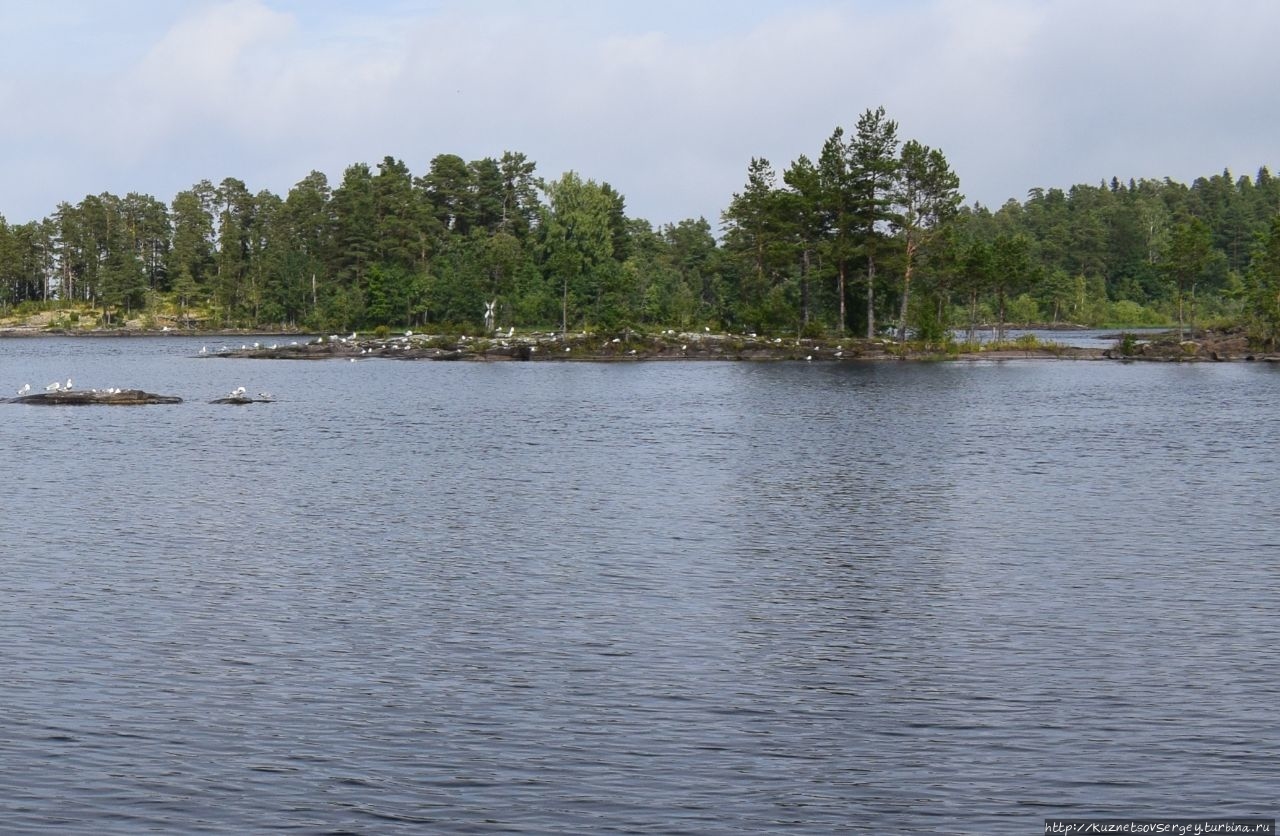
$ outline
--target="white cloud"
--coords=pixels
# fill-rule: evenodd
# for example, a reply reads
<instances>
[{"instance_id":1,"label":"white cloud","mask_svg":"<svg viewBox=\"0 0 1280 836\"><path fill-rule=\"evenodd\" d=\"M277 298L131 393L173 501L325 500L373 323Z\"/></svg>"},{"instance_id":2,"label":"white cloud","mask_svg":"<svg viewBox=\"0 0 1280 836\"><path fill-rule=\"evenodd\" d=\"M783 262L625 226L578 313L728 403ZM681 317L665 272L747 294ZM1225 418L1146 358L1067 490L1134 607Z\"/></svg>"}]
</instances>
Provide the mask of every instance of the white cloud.
<instances>
[{"instance_id":1,"label":"white cloud","mask_svg":"<svg viewBox=\"0 0 1280 836\"><path fill-rule=\"evenodd\" d=\"M10 122L0 144L1 211L13 218L37 217L88 192L139 190L167 199L197 180L231 176L282 193L314 168L338 180L345 165L397 155L419 174L439 152L471 158L523 150L549 178L569 168L619 188L633 213L659 223L702 214L715 223L754 155L768 157L780 171L800 154L815 155L835 125L852 128L862 110L884 104L903 135L946 151L970 198L995 205L1036 185L1061 186L1128 176L1191 178L1227 167L1249 174L1273 152L1280 114L1268 105L1280 58L1269 42L1280 21L1280 7L1258 0L1213 5L1149 0L943 0L785 3L762 0L728 9L661 1L647 4L369 2L352 12L346 4L291 0L155 1L111 14L94 4L62 3L48 13L18 19L29 71L0 87ZM77 54L58 56L60 43L77 44Z\"/></svg>"}]
</instances>

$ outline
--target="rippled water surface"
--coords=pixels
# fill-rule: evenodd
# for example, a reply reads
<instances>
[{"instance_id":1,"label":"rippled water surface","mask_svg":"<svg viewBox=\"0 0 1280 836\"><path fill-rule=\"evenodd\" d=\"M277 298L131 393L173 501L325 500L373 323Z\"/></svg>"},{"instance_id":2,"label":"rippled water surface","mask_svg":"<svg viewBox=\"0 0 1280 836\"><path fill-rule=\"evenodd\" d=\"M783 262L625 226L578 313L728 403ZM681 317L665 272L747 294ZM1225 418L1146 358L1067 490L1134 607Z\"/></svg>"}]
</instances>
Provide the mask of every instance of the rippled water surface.
<instances>
[{"instance_id":1,"label":"rippled water surface","mask_svg":"<svg viewBox=\"0 0 1280 836\"><path fill-rule=\"evenodd\" d=\"M0 341L0 386L75 377L78 387L134 386L188 399L178 406L54 408L1 404L6 524L0 580L0 830L59 832L757 832L1032 833L1051 815L1274 815L1280 745L1278 461L1280 371L1253 365L1131 365L1060 362L844 365L699 363L595 364L307 363L194 358L200 344L178 339ZM232 407L206 403L239 385L277 395L274 404Z\"/></svg>"}]
</instances>

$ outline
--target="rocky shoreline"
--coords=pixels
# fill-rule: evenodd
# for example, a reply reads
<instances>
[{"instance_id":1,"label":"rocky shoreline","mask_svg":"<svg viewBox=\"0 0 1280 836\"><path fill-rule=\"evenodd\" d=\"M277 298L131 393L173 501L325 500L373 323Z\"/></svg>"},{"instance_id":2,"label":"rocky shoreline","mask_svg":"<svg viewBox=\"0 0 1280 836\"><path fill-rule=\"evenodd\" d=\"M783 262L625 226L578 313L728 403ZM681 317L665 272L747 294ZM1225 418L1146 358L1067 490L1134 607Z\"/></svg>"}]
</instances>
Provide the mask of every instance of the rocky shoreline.
<instances>
[{"instance_id":1,"label":"rocky shoreline","mask_svg":"<svg viewBox=\"0 0 1280 836\"><path fill-rule=\"evenodd\" d=\"M449 337L408 333L393 337L330 336L312 340L202 347L201 356L226 358L300 360L343 359L353 361L372 359L455 361L570 361L615 362L666 360L793 361L822 362L917 359L1003 359L1045 356L1061 359L1105 359L1101 350L1064 347L988 350L957 354L935 351L905 350L890 340L840 340L764 338L710 333L670 332L651 334L624 331L615 335L536 333L493 338Z\"/></svg>"},{"instance_id":2,"label":"rocky shoreline","mask_svg":"<svg viewBox=\"0 0 1280 836\"><path fill-rule=\"evenodd\" d=\"M412 332L386 337L353 334L316 337L298 333L228 330L202 332L129 329L93 330L58 330L23 328L3 328L0 337L60 336L137 338L168 337L209 340L198 354L203 357L297 360L345 359L351 361L378 359L453 361L586 361L590 362L676 360L787 361L830 362L903 360L914 361L1047 359L1097 361L1221 362L1234 361L1280 362L1280 351L1258 351L1241 332L1198 332L1195 340L1179 340L1173 331L1145 338L1133 338L1121 331L1114 334L1115 344L1108 348L1066 346L1047 341L1022 344L1015 340L970 351L958 345L930 347L902 346L889 339L800 339L703 332L662 331L654 334L628 330L607 334L580 332L563 335L553 332L509 333L492 337L425 335ZM252 344L242 341L257 336ZM1059 327L1063 331L1080 329Z\"/></svg>"},{"instance_id":3,"label":"rocky shoreline","mask_svg":"<svg viewBox=\"0 0 1280 836\"><path fill-rule=\"evenodd\" d=\"M901 346L891 340L762 338L755 336L665 331L654 335L625 330L615 335L539 333L482 338L421 335L410 332L394 337L331 336L315 339L201 349L201 356L232 358L294 360L344 359L350 361L373 359L499 362L504 361L576 361L607 362L691 360L839 362L903 360L920 361L968 360L973 361L1028 359L1204 362L1243 361L1280 362L1280 353L1253 351L1244 335L1204 333L1195 341L1179 341L1175 334L1140 340L1117 334L1114 348L1086 348L1038 342L1020 345L1015 342L969 350Z\"/></svg>"}]
</instances>

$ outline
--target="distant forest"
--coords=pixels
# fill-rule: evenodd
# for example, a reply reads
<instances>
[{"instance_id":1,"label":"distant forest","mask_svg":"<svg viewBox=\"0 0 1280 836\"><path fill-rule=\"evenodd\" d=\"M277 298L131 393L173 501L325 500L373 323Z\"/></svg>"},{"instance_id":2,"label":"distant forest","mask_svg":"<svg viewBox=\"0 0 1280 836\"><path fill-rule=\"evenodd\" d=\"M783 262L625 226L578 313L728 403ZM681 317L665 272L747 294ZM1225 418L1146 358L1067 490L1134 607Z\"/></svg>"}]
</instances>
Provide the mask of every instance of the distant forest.
<instances>
[{"instance_id":1,"label":"distant forest","mask_svg":"<svg viewBox=\"0 0 1280 836\"><path fill-rule=\"evenodd\" d=\"M12 226L0 217L0 308L9 313L89 304L107 325L161 312L193 327L293 328L318 331L398 327L474 331L482 326L486 301L497 300L497 324L522 328L604 329L678 327L781 334L875 336L937 340L953 329L1021 323L1241 325L1272 345L1280 334L1280 182L1263 166L1252 178L1225 171L1184 185L1165 178L1035 190L996 209L963 203L960 181L941 150L898 137L897 124L878 107L779 171L767 159L752 159L716 228L703 217L657 226L627 215L624 196L608 184L570 172L546 181L523 153L471 161L441 153L420 176L393 157L349 166L335 187L318 171L304 177L282 198L266 190L254 194L238 179L198 183L166 203L144 194L88 196L40 221Z\"/></svg>"}]
</instances>

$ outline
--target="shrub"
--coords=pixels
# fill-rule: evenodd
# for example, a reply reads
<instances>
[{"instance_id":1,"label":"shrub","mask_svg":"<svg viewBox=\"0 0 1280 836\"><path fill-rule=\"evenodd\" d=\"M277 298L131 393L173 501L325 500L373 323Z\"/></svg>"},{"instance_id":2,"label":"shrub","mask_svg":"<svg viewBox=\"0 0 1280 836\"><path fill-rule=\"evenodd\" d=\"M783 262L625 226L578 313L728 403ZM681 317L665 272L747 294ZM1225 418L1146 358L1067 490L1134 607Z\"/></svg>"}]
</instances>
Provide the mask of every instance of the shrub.
<instances>
[{"instance_id":1,"label":"shrub","mask_svg":"<svg viewBox=\"0 0 1280 836\"><path fill-rule=\"evenodd\" d=\"M823 339L826 335L826 330L821 323L815 320L811 320L801 328L800 333L801 339Z\"/></svg>"}]
</instances>

